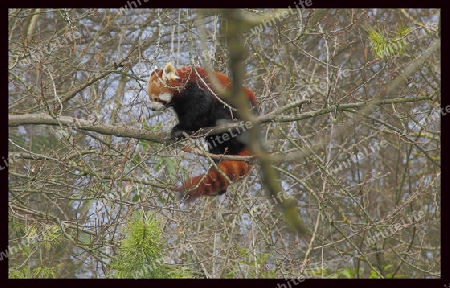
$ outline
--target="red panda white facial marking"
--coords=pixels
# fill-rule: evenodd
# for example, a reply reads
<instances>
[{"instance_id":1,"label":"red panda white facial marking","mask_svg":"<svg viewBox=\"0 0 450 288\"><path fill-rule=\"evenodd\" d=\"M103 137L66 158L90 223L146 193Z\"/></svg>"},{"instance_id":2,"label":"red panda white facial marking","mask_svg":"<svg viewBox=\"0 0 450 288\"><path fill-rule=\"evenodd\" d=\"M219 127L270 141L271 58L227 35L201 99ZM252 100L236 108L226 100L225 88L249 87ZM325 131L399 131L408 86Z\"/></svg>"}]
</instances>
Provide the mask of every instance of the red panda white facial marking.
<instances>
[{"instance_id":1,"label":"red panda white facial marking","mask_svg":"<svg viewBox=\"0 0 450 288\"><path fill-rule=\"evenodd\" d=\"M150 109L153 111L161 111L166 109L167 108L163 103L154 101L152 100L150 105ZM155 97L155 95L153 94L149 97Z\"/></svg>"}]
</instances>

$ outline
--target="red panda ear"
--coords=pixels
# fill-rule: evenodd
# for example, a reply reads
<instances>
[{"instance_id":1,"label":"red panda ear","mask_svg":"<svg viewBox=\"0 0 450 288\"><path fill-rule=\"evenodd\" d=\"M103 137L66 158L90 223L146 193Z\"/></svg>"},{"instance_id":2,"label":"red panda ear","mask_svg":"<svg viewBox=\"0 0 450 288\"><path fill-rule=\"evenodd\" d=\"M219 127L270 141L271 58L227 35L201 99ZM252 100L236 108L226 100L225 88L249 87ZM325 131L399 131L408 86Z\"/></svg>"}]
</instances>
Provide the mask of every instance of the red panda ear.
<instances>
[{"instance_id":1,"label":"red panda ear","mask_svg":"<svg viewBox=\"0 0 450 288\"><path fill-rule=\"evenodd\" d=\"M177 75L175 67L174 67L170 62L166 64L163 70L163 74L162 76L163 80L178 80L181 78Z\"/></svg>"}]
</instances>

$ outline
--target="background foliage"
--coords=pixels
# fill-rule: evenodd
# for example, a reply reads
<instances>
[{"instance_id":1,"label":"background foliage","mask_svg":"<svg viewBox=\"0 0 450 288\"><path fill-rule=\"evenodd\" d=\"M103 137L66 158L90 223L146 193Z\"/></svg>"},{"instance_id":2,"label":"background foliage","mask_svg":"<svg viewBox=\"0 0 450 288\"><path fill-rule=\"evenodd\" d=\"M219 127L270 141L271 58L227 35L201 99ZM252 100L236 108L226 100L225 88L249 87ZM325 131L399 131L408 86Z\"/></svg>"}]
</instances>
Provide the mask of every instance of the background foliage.
<instances>
[{"instance_id":1,"label":"background foliage","mask_svg":"<svg viewBox=\"0 0 450 288\"><path fill-rule=\"evenodd\" d=\"M9 14L9 153L8 157L9 189L9 276L19 278L53 277L58 278L153 277L264 278L299 277L338 278L437 278L441 277L440 234L440 102L441 94L439 9L312 9L302 10L244 9L237 12L244 31L235 36L223 11L180 9L10 9ZM245 69L244 84L254 91L260 104L261 139L278 174L283 192L294 199L299 214L313 236L306 239L288 227L264 185L258 163L244 180L231 186L225 196L197 200L193 205L179 205L172 190L190 176L199 174L209 168L210 159L183 151L186 146L203 149L202 140L188 140L178 144L167 144L167 134L176 122L173 111L149 112L145 88L150 72L170 60L176 65L199 65L230 74L228 40L237 36L247 51L241 55Z\"/></svg>"}]
</instances>

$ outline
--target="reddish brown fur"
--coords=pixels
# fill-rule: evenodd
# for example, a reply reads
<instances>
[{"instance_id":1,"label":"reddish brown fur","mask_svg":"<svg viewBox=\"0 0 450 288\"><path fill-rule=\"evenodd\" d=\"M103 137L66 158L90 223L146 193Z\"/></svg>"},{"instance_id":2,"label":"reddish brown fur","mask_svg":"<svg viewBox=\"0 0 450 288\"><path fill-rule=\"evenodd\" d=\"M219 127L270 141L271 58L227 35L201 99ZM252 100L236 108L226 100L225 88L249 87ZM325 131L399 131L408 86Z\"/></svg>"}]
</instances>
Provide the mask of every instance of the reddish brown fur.
<instances>
[{"instance_id":1,"label":"reddish brown fur","mask_svg":"<svg viewBox=\"0 0 450 288\"><path fill-rule=\"evenodd\" d=\"M188 201L192 201L203 196L217 196L219 191L226 191L230 183L223 174L227 175L228 179L233 182L236 182L240 178L248 174L252 166L246 162L230 160L224 160L217 164L219 171L214 167L211 168L206 175L204 174L191 178L185 182L178 190L181 196ZM246 148L237 155L242 156L248 156L252 155Z\"/></svg>"}]
</instances>

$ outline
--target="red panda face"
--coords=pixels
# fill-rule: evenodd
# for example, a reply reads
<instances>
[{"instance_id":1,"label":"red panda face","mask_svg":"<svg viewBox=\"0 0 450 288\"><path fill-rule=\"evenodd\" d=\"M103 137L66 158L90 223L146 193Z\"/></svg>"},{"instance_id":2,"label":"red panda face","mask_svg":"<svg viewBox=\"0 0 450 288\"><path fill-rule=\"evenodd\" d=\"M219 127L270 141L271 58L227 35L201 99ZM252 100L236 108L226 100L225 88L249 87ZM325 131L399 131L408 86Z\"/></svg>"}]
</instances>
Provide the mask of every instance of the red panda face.
<instances>
[{"instance_id":1,"label":"red panda face","mask_svg":"<svg viewBox=\"0 0 450 288\"><path fill-rule=\"evenodd\" d=\"M151 106L150 108L154 111L158 111L163 110L168 107L172 99L173 95L174 88L172 84L174 80L179 80L180 78L177 74L175 68L171 63L167 63L164 69L156 69L151 75L148 82L147 92L149 97L151 101Z\"/></svg>"}]
</instances>

